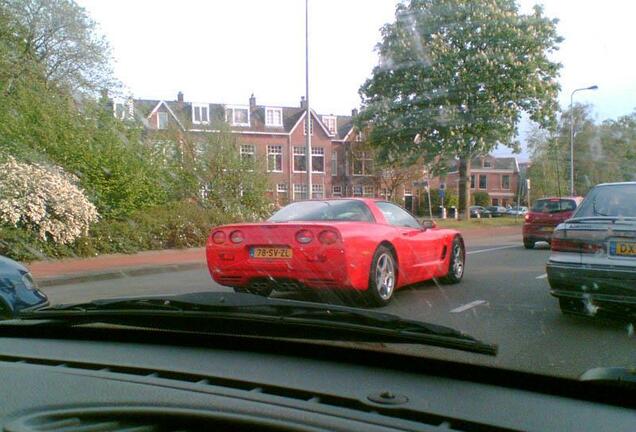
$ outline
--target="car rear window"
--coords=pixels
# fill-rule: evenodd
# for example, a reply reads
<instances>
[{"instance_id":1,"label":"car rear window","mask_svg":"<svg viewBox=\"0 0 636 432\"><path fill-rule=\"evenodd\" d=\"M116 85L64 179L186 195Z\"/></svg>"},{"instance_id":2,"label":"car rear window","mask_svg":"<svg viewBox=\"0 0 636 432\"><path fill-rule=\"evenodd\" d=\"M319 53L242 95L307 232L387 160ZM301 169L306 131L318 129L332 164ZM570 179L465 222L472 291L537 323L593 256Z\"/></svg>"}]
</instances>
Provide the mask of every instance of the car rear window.
<instances>
[{"instance_id":1,"label":"car rear window","mask_svg":"<svg viewBox=\"0 0 636 432\"><path fill-rule=\"evenodd\" d=\"M574 216L575 217L609 216L628 217L636 217L636 184L625 184L621 185L601 186L592 190L585 199Z\"/></svg>"},{"instance_id":2,"label":"car rear window","mask_svg":"<svg viewBox=\"0 0 636 432\"><path fill-rule=\"evenodd\" d=\"M332 200L328 201L306 201L293 203L281 209L270 217L269 221L274 222L301 221L352 221L373 222L374 218L366 204L360 201L354 200Z\"/></svg>"},{"instance_id":3,"label":"car rear window","mask_svg":"<svg viewBox=\"0 0 636 432\"><path fill-rule=\"evenodd\" d=\"M567 212L575 210L577 206L576 201L569 199L560 199L557 198L553 199L540 199L535 202L533 206L531 211L535 212L546 213L552 213Z\"/></svg>"}]
</instances>

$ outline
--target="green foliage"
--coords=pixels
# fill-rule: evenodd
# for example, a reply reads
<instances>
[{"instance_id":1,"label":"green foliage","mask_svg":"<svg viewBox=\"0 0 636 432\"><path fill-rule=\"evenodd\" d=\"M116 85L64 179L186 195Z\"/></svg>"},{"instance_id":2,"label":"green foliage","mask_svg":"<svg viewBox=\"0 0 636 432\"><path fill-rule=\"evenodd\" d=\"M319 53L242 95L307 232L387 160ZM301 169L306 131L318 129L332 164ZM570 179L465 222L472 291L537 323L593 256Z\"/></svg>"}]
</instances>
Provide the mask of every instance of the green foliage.
<instances>
[{"instance_id":1,"label":"green foliage","mask_svg":"<svg viewBox=\"0 0 636 432\"><path fill-rule=\"evenodd\" d=\"M636 112L619 118L598 124L594 121L590 105L575 105L573 110L575 130L574 151L574 170L575 190L577 194L585 195L592 186L604 182L629 181L635 178L634 167L636 163ZM562 114L557 132L551 134L536 128L530 131L527 139L532 161L527 174L531 181L531 194L535 197L561 195L569 195L570 161L570 134L571 112L567 111Z\"/></svg>"},{"instance_id":2,"label":"green foliage","mask_svg":"<svg viewBox=\"0 0 636 432\"><path fill-rule=\"evenodd\" d=\"M205 189L203 195L202 204L207 207L214 208L226 213L235 214L242 220L255 220L261 218L269 212L271 203L266 194L268 186L265 164L262 160L242 158L239 149L239 145L235 136L224 130L222 133L210 134L202 144L203 153L196 167L196 174L200 183Z\"/></svg>"},{"instance_id":3,"label":"green foliage","mask_svg":"<svg viewBox=\"0 0 636 432\"><path fill-rule=\"evenodd\" d=\"M514 140L521 112L527 112L531 119L543 127L553 127L555 123L556 99L559 88L556 80L560 66L548 59L562 41L556 31L556 21L546 18L538 5L530 15L520 14L515 0L499 0L484 2L457 0L409 0L397 5L395 22L382 27L382 39L378 46L380 61L360 90L365 108L360 115L360 121L373 123L369 139L371 144L379 148L381 156L410 158L414 155L423 155L430 160L452 158L468 161L475 155L486 154L500 143L516 149L518 145ZM466 185L468 167L463 162L460 166L460 185ZM461 187L462 208L468 203L467 188Z\"/></svg>"},{"instance_id":4,"label":"green foliage","mask_svg":"<svg viewBox=\"0 0 636 432\"><path fill-rule=\"evenodd\" d=\"M446 189L443 206L448 209L453 206L457 207L458 203L458 195L451 189ZM439 189L431 189L430 192L431 203L433 214L439 213L439 207L442 206L442 201L439 194ZM421 191L420 200L420 205L418 208L418 214L428 216L429 212L428 195L425 191Z\"/></svg>"},{"instance_id":5,"label":"green foliage","mask_svg":"<svg viewBox=\"0 0 636 432\"><path fill-rule=\"evenodd\" d=\"M472 193L472 202L474 205L483 206L487 206L491 205L491 200L489 194L486 192L481 191L477 191Z\"/></svg>"},{"instance_id":6,"label":"green foliage","mask_svg":"<svg viewBox=\"0 0 636 432\"><path fill-rule=\"evenodd\" d=\"M27 261L69 257L86 257L109 253L134 253L138 251L173 248L199 247L204 245L210 230L213 226L238 220L236 215L219 212L215 209L204 208L193 202L183 201L135 212L125 219L115 220L103 220L94 225L87 236L81 237L69 245L63 245L43 241L34 233L8 226L0 226L0 255L4 255L20 261Z\"/></svg>"}]
</instances>

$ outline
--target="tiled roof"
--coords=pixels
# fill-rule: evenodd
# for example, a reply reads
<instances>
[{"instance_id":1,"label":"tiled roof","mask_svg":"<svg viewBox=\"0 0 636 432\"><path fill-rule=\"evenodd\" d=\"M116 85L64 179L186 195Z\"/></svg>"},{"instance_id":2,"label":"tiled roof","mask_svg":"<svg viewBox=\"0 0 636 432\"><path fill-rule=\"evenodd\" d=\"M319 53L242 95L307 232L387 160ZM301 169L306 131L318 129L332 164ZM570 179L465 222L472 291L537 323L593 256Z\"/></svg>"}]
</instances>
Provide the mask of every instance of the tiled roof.
<instances>
[{"instance_id":1,"label":"tiled roof","mask_svg":"<svg viewBox=\"0 0 636 432\"><path fill-rule=\"evenodd\" d=\"M305 112L304 108L298 107L279 107L282 109L283 125L282 127L265 126L265 109L270 106L258 105L250 109L250 126L232 126L232 130L244 131L282 133L290 133L299 120ZM173 100L169 101L163 101L177 118L182 125L188 125L192 124L192 102L180 102ZM225 104L209 103L207 104L209 111L210 125L201 125L197 124L192 126L194 128L200 128L211 127L219 121L225 121ZM144 118L148 117L154 108L162 101L158 100L144 99L134 99L134 107L138 117ZM337 120L337 129L335 139L343 139L350 130L353 125L351 116L336 116ZM315 113L318 120L326 130L327 129L322 122L322 115Z\"/></svg>"}]
</instances>

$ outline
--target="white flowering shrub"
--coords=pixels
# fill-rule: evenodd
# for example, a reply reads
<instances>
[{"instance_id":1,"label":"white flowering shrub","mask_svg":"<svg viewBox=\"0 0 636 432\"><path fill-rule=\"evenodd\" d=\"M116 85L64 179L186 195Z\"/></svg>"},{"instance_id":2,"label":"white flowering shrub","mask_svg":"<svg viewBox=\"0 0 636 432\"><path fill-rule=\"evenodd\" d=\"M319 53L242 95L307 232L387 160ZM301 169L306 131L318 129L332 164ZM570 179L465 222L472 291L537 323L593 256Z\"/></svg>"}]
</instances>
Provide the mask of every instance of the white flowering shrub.
<instances>
[{"instance_id":1,"label":"white flowering shrub","mask_svg":"<svg viewBox=\"0 0 636 432\"><path fill-rule=\"evenodd\" d=\"M83 234L87 233L90 224L96 222L99 216L95 207L86 197L83 192L76 184L76 178L59 168L19 162L13 158L0 163L0 223L26 228L37 233L42 240L51 240L57 243L68 244Z\"/></svg>"}]
</instances>

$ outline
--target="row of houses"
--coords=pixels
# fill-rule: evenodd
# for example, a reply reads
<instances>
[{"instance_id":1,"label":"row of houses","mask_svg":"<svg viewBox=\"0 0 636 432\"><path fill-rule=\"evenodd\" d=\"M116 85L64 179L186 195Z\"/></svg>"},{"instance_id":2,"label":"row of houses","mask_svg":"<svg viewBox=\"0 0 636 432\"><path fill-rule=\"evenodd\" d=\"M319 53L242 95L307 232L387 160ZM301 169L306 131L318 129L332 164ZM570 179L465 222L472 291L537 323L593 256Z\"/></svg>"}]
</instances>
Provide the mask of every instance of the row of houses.
<instances>
[{"instance_id":1,"label":"row of houses","mask_svg":"<svg viewBox=\"0 0 636 432\"><path fill-rule=\"evenodd\" d=\"M122 102L112 102L114 116L123 119L135 117L142 120L147 135L159 139L166 130L179 130L194 134L219 133L215 126L224 121L232 134L236 134L241 156L247 158L260 158L266 162L272 200L281 203L307 198L307 157L305 144L307 132L311 134L312 197L317 198L328 197L383 197L401 200L412 210L416 204L417 189L427 175L424 170L411 170L408 176L403 177L399 185L390 184L390 175L375 169L373 154L366 149L364 135L354 125L354 118L358 114L355 108L350 115L320 114L312 110L309 123L306 118L306 103L303 97L296 107L259 105L254 95L250 96L247 104L226 104L186 101L180 91L175 100L130 99ZM519 166L515 158L501 158L487 156L473 161L471 171L471 189L488 192L494 204L504 205L514 202L519 180ZM458 180L457 170L453 166L444 178L429 179L432 187L439 187L443 182L447 189L457 188Z\"/></svg>"}]
</instances>

